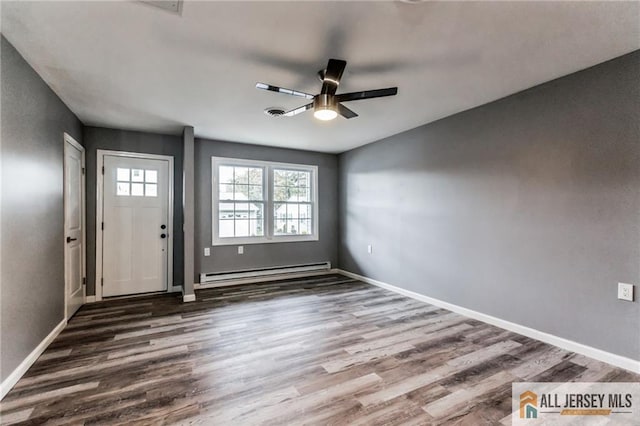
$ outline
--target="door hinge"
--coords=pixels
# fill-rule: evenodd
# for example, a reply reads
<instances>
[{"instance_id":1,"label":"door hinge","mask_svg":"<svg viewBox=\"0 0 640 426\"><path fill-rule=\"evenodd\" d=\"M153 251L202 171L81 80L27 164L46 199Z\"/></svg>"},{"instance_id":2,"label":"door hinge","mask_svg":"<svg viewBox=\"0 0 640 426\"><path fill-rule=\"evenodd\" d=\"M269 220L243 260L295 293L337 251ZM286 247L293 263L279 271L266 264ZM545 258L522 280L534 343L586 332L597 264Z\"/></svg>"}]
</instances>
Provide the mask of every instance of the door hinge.
<instances>
[{"instance_id":1,"label":"door hinge","mask_svg":"<svg viewBox=\"0 0 640 426\"><path fill-rule=\"evenodd\" d=\"M101 278L101 286L104 286L104 280L105 279Z\"/></svg>"},{"instance_id":2,"label":"door hinge","mask_svg":"<svg viewBox=\"0 0 640 426\"><path fill-rule=\"evenodd\" d=\"M105 172L105 169L103 165L102 167L102 172L103 176Z\"/></svg>"},{"instance_id":3,"label":"door hinge","mask_svg":"<svg viewBox=\"0 0 640 426\"><path fill-rule=\"evenodd\" d=\"M104 230L104 222L101 222L101 230Z\"/></svg>"},{"instance_id":4,"label":"door hinge","mask_svg":"<svg viewBox=\"0 0 640 426\"><path fill-rule=\"evenodd\" d=\"M80 170L82 170L82 175L85 175L85 168L84 167Z\"/></svg>"},{"instance_id":5,"label":"door hinge","mask_svg":"<svg viewBox=\"0 0 640 426\"><path fill-rule=\"evenodd\" d=\"M86 285L86 277L83 277L82 280L82 284L85 285Z\"/></svg>"}]
</instances>

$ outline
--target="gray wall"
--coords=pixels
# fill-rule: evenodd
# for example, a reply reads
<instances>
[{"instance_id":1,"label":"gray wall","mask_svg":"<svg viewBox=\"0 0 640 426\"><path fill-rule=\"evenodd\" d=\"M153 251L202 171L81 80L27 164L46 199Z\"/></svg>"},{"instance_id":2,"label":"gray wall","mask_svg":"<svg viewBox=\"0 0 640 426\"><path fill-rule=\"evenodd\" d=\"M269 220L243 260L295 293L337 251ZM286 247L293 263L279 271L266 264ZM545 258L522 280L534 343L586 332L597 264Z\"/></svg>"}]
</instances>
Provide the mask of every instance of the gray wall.
<instances>
[{"instance_id":1,"label":"gray wall","mask_svg":"<svg viewBox=\"0 0 640 426\"><path fill-rule=\"evenodd\" d=\"M640 50L609 62L340 155L340 267L397 286L637 360L640 359L640 304L616 300L617 281L640 284ZM367 254L367 244L373 244L373 254Z\"/></svg>"},{"instance_id":2,"label":"gray wall","mask_svg":"<svg viewBox=\"0 0 640 426\"><path fill-rule=\"evenodd\" d=\"M2 264L0 280L0 379L4 380L28 355L64 318L64 228L63 189L64 131L82 143L82 124L28 64L6 39L1 37L1 170L2 174L1 201L1 236Z\"/></svg>"},{"instance_id":3,"label":"gray wall","mask_svg":"<svg viewBox=\"0 0 640 426\"><path fill-rule=\"evenodd\" d=\"M337 155L236 143L197 139L195 143L195 264L195 282L199 281L198 273L206 273L251 268L297 264L312 262L329 261L335 266L337 262L338 227L337 218ZM309 242L254 244L244 245L244 255L237 254L237 245L212 247L210 257L205 257L203 251L204 247L211 247L212 235L212 209L211 160L212 156L318 165L319 205L319 241Z\"/></svg>"},{"instance_id":4,"label":"gray wall","mask_svg":"<svg viewBox=\"0 0 640 426\"><path fill-rule=\"evenodd\" d=\"M174 201L173 236L174 240L173 251L173 285L183 285L183 263L182 198L183 184L182 137L177 136L85 126L83 138L86 147L87 177L87 295L95 295L96 219L96 166L98 149L123 151L141 153L166 155L174 157Z\"/></svg>"}]
</instances>

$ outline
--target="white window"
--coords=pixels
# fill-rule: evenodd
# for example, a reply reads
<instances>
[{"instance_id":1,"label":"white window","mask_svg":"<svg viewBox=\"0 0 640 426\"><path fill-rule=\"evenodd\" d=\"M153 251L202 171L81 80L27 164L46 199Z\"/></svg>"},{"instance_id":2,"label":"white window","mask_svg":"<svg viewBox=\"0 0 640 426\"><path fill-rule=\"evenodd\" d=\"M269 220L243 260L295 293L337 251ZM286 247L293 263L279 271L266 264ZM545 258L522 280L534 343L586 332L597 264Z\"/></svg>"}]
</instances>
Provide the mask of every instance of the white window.
<instances>
[{"instance_id":1,"label":"white window","mask_svg":"<svg viewBox=\"0 0 640 426\"><path fill-rule=\"evenodd\" d=\"M157 170L150 170L122 168L117 168L116 172L117 186L116 196L157 197Z\"/></svg>"},{"instance_id":2,"label":"white window","mask_svg":"<svg viewBox=\"0 0 640 426\"><path fill-rule=\"evenodd\" d=\"M213 245L223 245L307 241L318 240L317 166L212 157L212 185L213 215L212 219Z\"/></svg>"}]
</instances>

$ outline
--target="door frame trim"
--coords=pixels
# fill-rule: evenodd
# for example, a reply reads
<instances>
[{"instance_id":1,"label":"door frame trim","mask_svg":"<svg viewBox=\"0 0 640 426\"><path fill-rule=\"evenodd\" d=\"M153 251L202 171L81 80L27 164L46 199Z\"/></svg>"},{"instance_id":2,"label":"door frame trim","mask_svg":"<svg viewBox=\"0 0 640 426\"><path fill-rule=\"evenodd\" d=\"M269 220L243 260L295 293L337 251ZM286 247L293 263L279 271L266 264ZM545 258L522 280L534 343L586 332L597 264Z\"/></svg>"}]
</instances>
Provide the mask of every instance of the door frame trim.
<instances>
[{"instance_id":1,"label":"door frame trim","mask_svg":"<svg viewBox=\"0 0 640 426\"><path fill-rule=\"evenodd\" d=\"M104 157L109 156L168 161L169 165L168 170L169 191L168 198L168 222L167 227L170 238L168 239L167 280L167 288L166 292L172 292L173 283L173 251L175 230L173 229L174 209L174 157L165 155L152 154L110 150L105 150L97 149L96 176L96 245L96 254L95 297L95 301L99 301L103 299L101 280L103 276L103 230L101 229L103 220L104 184L104 176L101 171L104 166Z\"/></svg>"},{"instance_id":2,"label":"door frame trim","mask_svg":"<svg viewBox=\"0 0 640 426\"><path fill-rule=\"evenodd\" d=\"M86 275L87 270L86 265L87 250L86 245L86 158L86 149L70 135L64 131L63 136L63 227L64 231L63 240L64 266L65 283L64 290L64 314L65 320L69 320L68 313L68 290L67 286L68 282L67 259L67 245L66 241L67 219L66 212L67 212L66 185L65 179L66 175L66 144L68 143L81 152L81 165L83 172L81 178L81 195L82 199L81 203L82 219L82 277L85 279L83 285L83 304L86 303Z\"/></svg>"}]
</instances>

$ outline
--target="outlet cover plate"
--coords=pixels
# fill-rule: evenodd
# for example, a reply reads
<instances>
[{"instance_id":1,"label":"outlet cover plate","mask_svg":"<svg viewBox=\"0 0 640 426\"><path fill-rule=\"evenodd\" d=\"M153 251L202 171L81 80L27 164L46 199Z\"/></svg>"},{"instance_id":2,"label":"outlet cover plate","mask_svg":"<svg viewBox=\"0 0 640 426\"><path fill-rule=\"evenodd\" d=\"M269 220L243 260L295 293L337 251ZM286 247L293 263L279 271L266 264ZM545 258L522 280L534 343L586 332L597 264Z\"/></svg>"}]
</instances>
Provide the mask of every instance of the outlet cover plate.
<instances>
[{"instance_id":1,"label":"outlet cover plate","mask_svg":"<svg viewBox=\"0 0 640 426\"><path fill-rule=\"evenodd\" d=\"M634 286L631 284L622 283L618 283L618 299L622 300L633 301Z\"/></svg>"}]
</instances>

